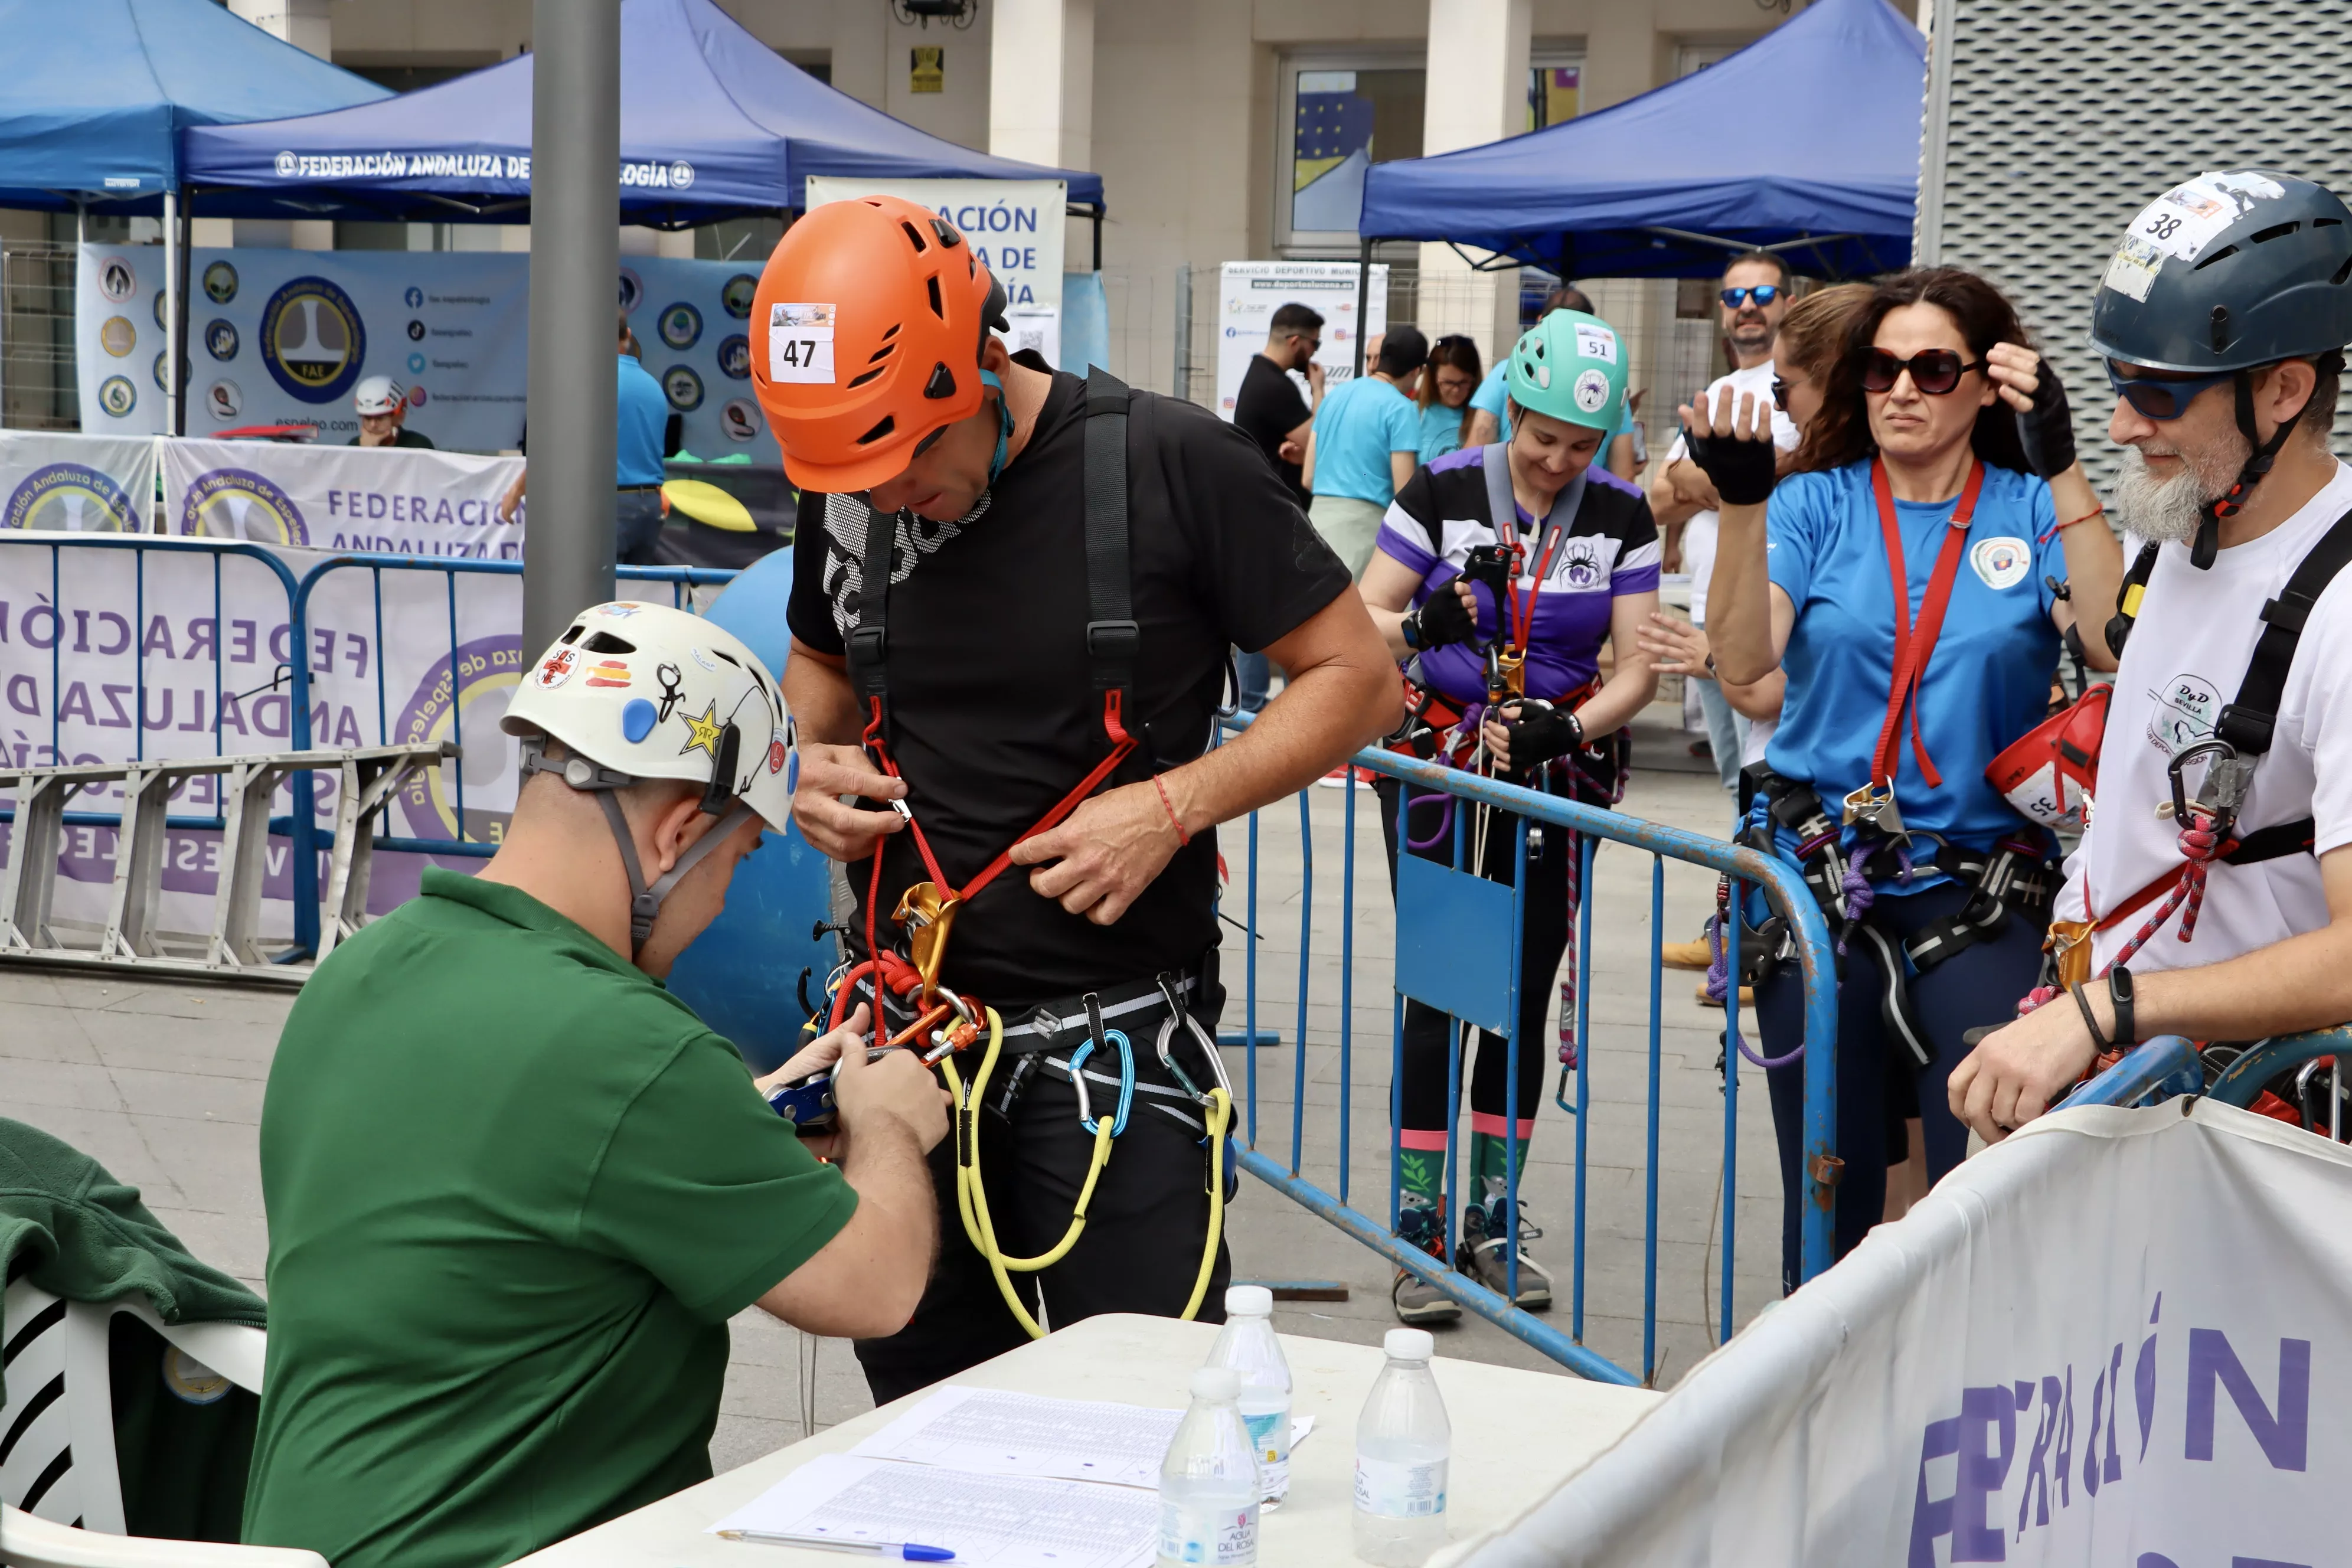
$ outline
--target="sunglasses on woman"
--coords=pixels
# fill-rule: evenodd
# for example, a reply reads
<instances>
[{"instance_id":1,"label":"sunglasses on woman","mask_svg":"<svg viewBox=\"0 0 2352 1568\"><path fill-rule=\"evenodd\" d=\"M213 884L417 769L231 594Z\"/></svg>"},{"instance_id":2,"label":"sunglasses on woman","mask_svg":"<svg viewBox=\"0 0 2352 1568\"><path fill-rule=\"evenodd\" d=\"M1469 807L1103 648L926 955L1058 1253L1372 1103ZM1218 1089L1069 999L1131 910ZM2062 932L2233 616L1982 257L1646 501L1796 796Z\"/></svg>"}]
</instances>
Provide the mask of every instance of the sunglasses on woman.
<instances>
[{"instance_id":1,"label":"sunglasses on woman","mask_svg":"<svg viewBox=\"0 0 2352 1568\"><path fill-rule=\"evenodd\" d=\"M1784 414L1789 411L1787 401L1790 384L1785 378L1776 375L1771 380L1770 388L1774 407Z\"/></svg>"},{"instance_id":2,"label":"sunglasses on woman","mask_svg":"<svg viewBox=\"0 0 2352 1568\"><path fill-rule=\"evenodd\" d=\"M1751 297L1758 307L1768 307L1777 300L1782 291L1778 285L1763 285L1759 286L1722 289L1719 297L1724 307L1735 310L1742 309Z\"/></svg>"},{"instance_id":3,"label":"sunglasses on woman","mask_svg":"<svg viewBox=\"0 0 2352 1568\"><path fill-rule=\"evenodd\" d=\"M1966 373L1984 368L1988 361L1964 363L1959 353L1947 349L1925 350L1906 359L1899 359L1884 349L1872 348L1864 352L1861 370L1862 386L1869 393L1890 392L1906 369L1919 393L1938 396L1954 391Z\"/></svg>"},{"instance_id":4,"label":"sunglasses on woman","mask_svg":"<svg viewBox=\"0 0 2352 1568\"><path fill-rule=\"evenodd\" d=\"M2159 422L2172 421L2185 415L2190 403L2207 388L2231 381L2237 372L2182 379L2126 376L2119 373L2115 362L2107 361L2106 369L2112 388L2144 417Z\"/></svg>"}]
</instances>

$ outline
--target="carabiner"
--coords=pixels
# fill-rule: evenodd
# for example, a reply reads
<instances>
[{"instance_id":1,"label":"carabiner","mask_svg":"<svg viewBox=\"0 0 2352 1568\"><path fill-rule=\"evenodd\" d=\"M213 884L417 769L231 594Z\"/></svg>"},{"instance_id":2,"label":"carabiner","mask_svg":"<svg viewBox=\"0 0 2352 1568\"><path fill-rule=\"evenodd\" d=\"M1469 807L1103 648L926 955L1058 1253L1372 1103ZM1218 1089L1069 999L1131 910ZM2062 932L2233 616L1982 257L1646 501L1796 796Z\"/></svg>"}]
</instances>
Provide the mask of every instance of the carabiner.
<instances>
[{"instance_id":1,"label":"carabiner","mask_svg":"<svg viewBox=\"0 0 2352 1568\"><path fill-rule=\"evenodd\" d=\"M2210 817L2217 830L2226 833L2242 803L2252 768L2229 742L2210 738L2184 748L2170 760L2168 769L2175 824L2184 829L2189 827L2192 806ZM2184 772L2191 762L2208 756L2211 758L2203 785L2194 802L2187 797Z\"/></svg>"},{"instance_id":2,"label":"carabiner","mask_svg":"<svg viewBox=\"0 0 2352 1568\"><path fill-rule=\"evenodd\" d=\"M1119 1096L1111 1131L1114 1137L1123 1134L1127 1126L1136 1083L1134 1058L1129 1037L1120 1030L1112 1028L1104 1030L1106 1041L1117 1043L1120 1058ZM1084 1040L1069 1058L1068 1068L1080 1095L1080 1124L1090 1136L1097 1133L1098 1121L1090 1115L1090 1100L1083 1080L1082 1066L1094 1048L1095 1042L1091 1037Z\"/></svg>"},{"instance_id":3,"label":"carabiner","mask_svg":"<svg viewBox=\"0 0 2352 1568\"><path fill-rule=\"evenodd\" d=\"M1217 1087L1224 1091L1229 1100L1233 1098L1232 1086L1214 1040L1188 1009L1165 972L1156 979L1169 1011L1160 1026L1155 1045L1159 1060L1179 1084L1196 1102L1205 1107L1212 1103L1211 1098L1175 1062L1171 1047L1180 1018L1211 1067Z\"/></svg>"}]
</instances>

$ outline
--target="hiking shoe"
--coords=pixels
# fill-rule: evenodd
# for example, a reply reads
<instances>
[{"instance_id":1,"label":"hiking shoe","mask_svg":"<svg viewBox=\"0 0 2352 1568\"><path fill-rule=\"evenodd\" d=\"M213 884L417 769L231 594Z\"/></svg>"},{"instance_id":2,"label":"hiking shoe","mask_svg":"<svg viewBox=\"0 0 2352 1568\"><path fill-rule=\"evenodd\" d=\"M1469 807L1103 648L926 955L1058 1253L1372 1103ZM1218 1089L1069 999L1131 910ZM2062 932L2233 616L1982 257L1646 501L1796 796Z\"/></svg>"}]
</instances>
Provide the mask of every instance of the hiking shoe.
<instances>
[{"instance_id":1,"label":"hiking shoe","mask_svg":"<svg viewBox=\"0 0 2352 1568\"><path fill-rule=\"evenodd\" d=\"M1709 997L1706 984L1701 983L1696 993L1696 998L1701 1006L1723 1010L1726 1005L1722 1000ZM1743 985L1739 989L1739 1001L1743 1007L1752 1006L1754 1000L1754 991L1752 986Z\"/></svg>"},{"instance_id":2,"label":"hiking shoe","mask_svg":"<svg viewBox=\"0 0 2352 1568\"><path fill-rule=\"evenodd\" d=\"M1459 1320L1461 1309L1433 1284L1401 1268L1391 1287L1392 1306L1400 1321L1412 1327L1452 1322ZM1401 1239L1443 1260L1444 1248L1442 1222L1436 1210L1423 1207L1407 1207L1401 1216L1397 1234Z\"/></svg>"},{"instance_id":3,"label":"hiking shoe","mask_svg":"<svg viewBox=\"0 0 2352 1568\"><path fill-rule=\"evenodd\" d=\"M1665 968L1705 971L1710 967L1712 957L1708 942L1703 939L1690 942L1663 943L1660 950L1661 961Z\"/></svg>"},{"instance_id":4,"label":"hiking shoe","mask_svg":"<svg viewBox=\"0 0 2352 1568\"><path fill-rule=\"evenodd\" d=\"M1499 1295L1508 1295L1507 1262L1505 1250L1509 1242L1502 1218L1503 1200L1499 1195L1484 1204L1474 1205L1465 1213L1461 1251L1470 1277ZM1521 1309L1537 1311L1548 1310L1552 1303L1552 1277L1527 1253L1525 1241L1542 1237L1543 1232L1525 1220L1523 1200L1517 1230L1517 1292L1513 1303Z\"/></svg>"}]
</instances>

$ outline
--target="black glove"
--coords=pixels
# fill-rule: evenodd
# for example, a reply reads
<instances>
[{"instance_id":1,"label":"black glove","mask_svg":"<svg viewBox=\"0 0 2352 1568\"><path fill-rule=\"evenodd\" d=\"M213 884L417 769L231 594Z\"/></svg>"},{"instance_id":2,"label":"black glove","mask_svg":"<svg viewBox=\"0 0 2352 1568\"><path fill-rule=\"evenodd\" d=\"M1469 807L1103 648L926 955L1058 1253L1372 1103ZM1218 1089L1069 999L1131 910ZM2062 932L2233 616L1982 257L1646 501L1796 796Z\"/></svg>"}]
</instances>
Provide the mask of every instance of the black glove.
<instances>
[{"instance_id":1,"label":"black glove","mask_svg":"<svg viewBox=\"0 0 2352 1568\"><path fill-rule=\"evenodd\" d=\"M1508 737L1509 764L1513 771L1521 772L1574 751L1584 742L1582 725L1572 711L1523 701L1517 720L1504 719L1503 725Z\"/></svg>"},{"instance_id":2,"label":"black glove","mask_svg":"<svg viewBox=\"0 0 2352 1568\"><path fill-rule=\"evenodd\" d=\"M1435 590L1413 616L1415 637L1411 639L1418 648L1426 649L1473 640L1476 630L1475 613L1454 585L1456 580L1451 580Z\"/></svg>"},{"instance_id":3,"label":"black glove","mask_svg":"<svg viewBox=\"0 0 2352 1568\"><path fill-rule=\"evenodd\" d=\"M1755 441L1721 434L1711 437L1685 436L1688 455L1708 477L1725 505L1753 505L1766 502L1776 482L1777 446L1769 438Z\"/></svg>"},{"instance_id":4,"label":"black glove","mask_svg":"<svg viewBox=\"0 0 2352 1568\"><path fill-rule=\"evenodd\" d=\"M2044 358L2036 368L2037 385L2029 409L2016 412L2017 427L2025 459L2033 472L2047 482L2063 472L2076 462L2076 447L2067 398L2053 365Z\"/></svg>"}]
</instances>

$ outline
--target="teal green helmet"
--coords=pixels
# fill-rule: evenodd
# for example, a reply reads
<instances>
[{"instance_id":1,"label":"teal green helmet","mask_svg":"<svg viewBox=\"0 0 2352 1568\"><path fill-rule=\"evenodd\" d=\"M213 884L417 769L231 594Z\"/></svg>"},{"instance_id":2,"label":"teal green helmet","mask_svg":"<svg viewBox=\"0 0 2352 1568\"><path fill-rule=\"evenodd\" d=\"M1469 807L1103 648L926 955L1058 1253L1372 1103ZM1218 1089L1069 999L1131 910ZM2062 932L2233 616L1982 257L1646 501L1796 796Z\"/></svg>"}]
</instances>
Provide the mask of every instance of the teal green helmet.
<instances>
[{"instance_id":1,"label":"teal green helmet","mask_svg":"<svg viewBox=\"0 0 2352 1568\"><path fill-rule=\"evenodd\" d=\"M1606 433L1613 431L1619 421L1625 391L1626 371L1622 343L1613 329L1593 315L1562 309L1550 311L1520 338L1510 353L1507 374L1508 395L1522 408Z\"/></svg>"}]
</instances>

